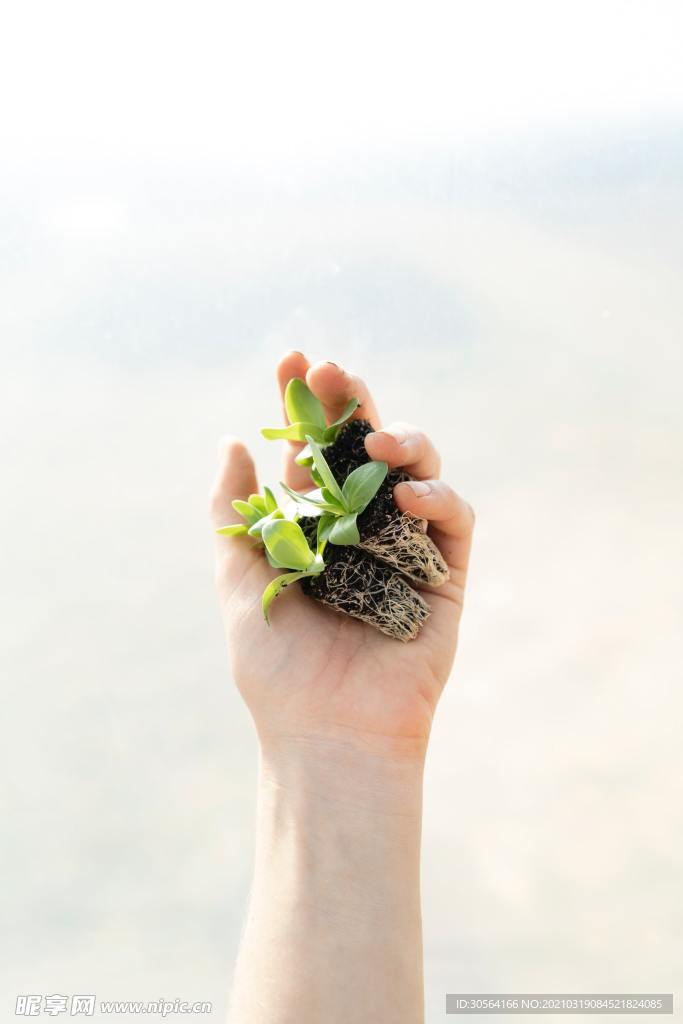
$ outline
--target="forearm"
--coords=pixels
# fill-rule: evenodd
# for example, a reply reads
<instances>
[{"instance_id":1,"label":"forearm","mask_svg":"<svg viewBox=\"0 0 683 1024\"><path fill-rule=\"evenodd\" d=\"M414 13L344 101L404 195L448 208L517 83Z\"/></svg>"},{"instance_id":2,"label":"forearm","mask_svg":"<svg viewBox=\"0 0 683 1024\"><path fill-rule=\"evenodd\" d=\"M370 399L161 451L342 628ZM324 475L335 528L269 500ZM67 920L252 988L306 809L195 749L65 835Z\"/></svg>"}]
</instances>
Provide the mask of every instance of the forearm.
<instances>
[{"instance_id":1,"label":"forearm","mask_svg":"<svg viewBox=\"0 0 683 1024\"><path fill-rule=\"evenodd\" d=\"M311 1024L381 1020L410 1024L423 1021L423 991L419 869L422 787L422 757L394 759L370 755L337 742L264 744L260 766L255 871L248 917L236 971L229 1024Z\"/></svg>"}]
</instances>

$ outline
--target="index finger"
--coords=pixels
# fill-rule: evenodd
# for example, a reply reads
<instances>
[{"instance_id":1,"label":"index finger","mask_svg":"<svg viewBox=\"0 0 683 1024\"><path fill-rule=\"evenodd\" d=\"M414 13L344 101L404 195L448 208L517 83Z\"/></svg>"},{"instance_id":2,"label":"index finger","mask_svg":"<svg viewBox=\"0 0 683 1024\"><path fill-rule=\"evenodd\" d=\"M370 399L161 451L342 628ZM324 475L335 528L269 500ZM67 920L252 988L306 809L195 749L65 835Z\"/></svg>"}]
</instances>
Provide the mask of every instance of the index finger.
<instances>
[{"instance_id":1,"label":"index finger","mask_svg":"<svg viewBox=\"0 0 683 1024\"><path fill-rule=\"evenodd\" d=\"M306 373L306 382L313 393L323 404L329 422L334 422L343 412L344 408L350 399L357 398L360 404L353 414L352 419L367 419L376 431L380 426L380 418L368 387L360 377L342 368L335 363L327 361L314 364Z\"/></svg>"},{"instance_id":2,"label":"index finger","mask_svg":"<svg viewBox=\"0 0 683 1024\"><path fill-rule=\"evenodd\" d=\"M300 491L310 490L311 486L310 472L308 468L297 464L295 460L297 454L304 448L304 443L285 441L282 458L283 481L292 489ZM297 377L304 379L311 365L304 354L296 350L292 350L282 357L277 367L277 377L282 403L282 408L285 425L289 422L284 403L284 396L287 385L292 378Z\"/></svg>"}]
</instances>

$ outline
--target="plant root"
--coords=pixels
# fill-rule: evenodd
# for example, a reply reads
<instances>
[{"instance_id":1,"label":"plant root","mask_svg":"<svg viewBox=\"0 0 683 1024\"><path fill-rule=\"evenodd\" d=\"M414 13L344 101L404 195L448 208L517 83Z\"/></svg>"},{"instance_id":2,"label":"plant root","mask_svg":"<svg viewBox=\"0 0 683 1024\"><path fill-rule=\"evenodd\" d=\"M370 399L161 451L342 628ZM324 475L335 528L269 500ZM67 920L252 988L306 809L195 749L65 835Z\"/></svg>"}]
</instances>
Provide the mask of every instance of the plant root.
<instances>
[{"instance_id":1,"label":"plant root","mask_svg":"<svg viewBox=\"0 0 683 1024\"><path fill-rule=\"evenodd\" d=\"M373 556L356 547L338 547L338 553L320 576L304 579L301 584L305 592L322 603L373 626L390 637L406 642L416 638L423 623L430 614L429 604L406 581L399 572L376 561Z\"/></svg>"},{"instance_id":2,"label":"plant root","mask_svg":"<svg viewBox=\"0 0 683 1024\"><path fill-rule=\"evenodd\" d=\"M403 513L393 517L376 533L361 538L360 547L386 564L392 566L413 581L438 587L449 579L449 568L438 548L427 534L422 531L419 518L409 513Z\"/></svg>"}]
</instances>

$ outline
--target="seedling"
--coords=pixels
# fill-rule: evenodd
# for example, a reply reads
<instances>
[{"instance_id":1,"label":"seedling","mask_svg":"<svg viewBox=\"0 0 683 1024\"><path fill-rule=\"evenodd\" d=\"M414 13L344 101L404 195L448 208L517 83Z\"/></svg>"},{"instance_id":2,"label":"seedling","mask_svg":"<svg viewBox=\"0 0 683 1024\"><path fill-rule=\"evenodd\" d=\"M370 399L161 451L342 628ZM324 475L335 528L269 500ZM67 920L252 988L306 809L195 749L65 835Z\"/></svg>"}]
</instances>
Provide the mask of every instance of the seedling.
<instances>
[{"instance_id":1,"label":"seedling","mask_svg":"<svg viewBox=\"0 0 683 1024\"><path fill-rule=\"evenodd\" d=\"M244 523L231 524L216 530L218 534L230 536L245 534L260 538L264 526L272 520L284 518L284 512L280 509L272 492L268 487L264 487L264 495L254 494L250 495L247 502L237 499L232 501L232 507L245 519Z\"/></svg>"},{"instance_id":2,"label":"seedling","mask_svg":"<svg viewBox=\"0 0 683 1024\"><path fill-rule=\"evenodd\" d=\"M388 472L387 462L371 461L358 467L350 473L340 487L319 446L311 435L305 435L321 485L319 491L308 495L300 495L282 482L281 487L298 502L309 504L319 511L318 538L336 545L357 545L360 541L357 519L377 493Z\"/></svg>"},{"instance_id":3,"label":"seedling","mask_svg":"<svg viewBox=\"0 0 683 1024\"><path fill-rule=\"evenodd\" d=\"M358 516L359 546L380 561L395 568L405 576L418 583L439 586L448 579L449 570L439 549L421 527L419 518L408 513L401 513L393 499L393 488L400 482L411 479L409 474L400 469L393 469L387 475L379 490L362 515ZM370 464L364 441L373 428L365 419L355 419L345 427L337 443L327 449L325 455L328 466L337 479L349 478L358 468Z\"/></svg>"},{"instance_id":4,"label":"seedling","mask_svg":"<svg viewBox=\"0 0 683 1024\"><path fill-rule=\"evenodd\" d=\"M324 571L325 565L322 555L325 547L325 538L319 538L316 551L312 551L303 532L296 522L286 518L269 487L264 487L264 495L251 494L247 502L237 499L232 502L232 507L245 519L244 523L232 524L218 529L216 533L227 536L248 535L256 538L258 544L263 544L268 562L275 568L295 570L276 577L266 588L262 596L262 609L267 623L269 607L277 595L292 582L317 575Z\"/></svg>"},{"instance_id":5,"label":"seedling","mask_svg":"<svg viewBox=\"0 0 683 1024\"><path fill-rule=\"evenodd\" d=\"M312 551L300 526L293 521L282 519L272 520L264 525L261 534L272 567L294 570L275 577L264 590L262 597L262 608L265 619L269 621L268 614L271 603L283 589L295 581L320 575L326 569L322 554L324 543L318 543L316 552Z\"/></svg>"},{"instance_id":6,"label":"seedling","mask_svg":"<svg viewBox=\"0 0 683 1024\"><path fill-rule=\"evenodd\" d=\"M389 636L406 642L415 638L430 613L429 605L409 581L438 586L448 579L448 568L438 548L422 529L419 518L399 510L393 498L394 485L411 477L402 469L389 470L387 463L369 460L364 439L373 428L365 418L348 421L360 404L354 397L336 421L327 426L323 406L299 377L287 384L284 400L289 426L261 431L266 438L306 442L296 461L309 467L316 490L302 495L282 483L281 487L295 501L280 508L271 490L231 503L244 522L227 525L216 532L227 536L248 535L263 552L271 566L284 572L269 582L262 595L262 611L267 623L272 602L289 585L298 581L306 594L331 608L369 624Z\"/></svg>"},{"instance_id":7,"label":"seedling","mask_svg":"<svg viewBox=\"0 0 683 1024\"><path fill-rule=\"evenodd\" d=\"M335 441L340 430L360 404L358 398L351 398L340 417L331 424L327 425L323 406L319 399L311 392L303 379L294 377L287 383L284 399L285 409L290 425L283 428L263 428L261 432L263 437L270 440L279 439L303 442L310 435L321 448L330 445ZM298 454L295 461L301 465L311 465L313 461L310 442Z\"/></svg>"}]
</instances>

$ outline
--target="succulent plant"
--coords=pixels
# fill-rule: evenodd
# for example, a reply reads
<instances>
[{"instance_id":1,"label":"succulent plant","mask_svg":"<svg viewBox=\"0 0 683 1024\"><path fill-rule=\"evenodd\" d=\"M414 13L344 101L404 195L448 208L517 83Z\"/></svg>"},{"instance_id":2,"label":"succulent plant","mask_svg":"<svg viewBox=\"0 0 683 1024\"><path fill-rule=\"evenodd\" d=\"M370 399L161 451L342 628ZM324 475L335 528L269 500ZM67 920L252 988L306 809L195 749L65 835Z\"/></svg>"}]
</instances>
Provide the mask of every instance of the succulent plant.
<instances>
[{"instance_id":1,"label":"succulent plant","mask_svg":"<svg viewBox=\"0 0 683 1024\"><path fill-rule=\"evenodd\" d=\"M246 522L227 525L216 530L218 534L230 536L244 534L261 539L262 530L266 524L274 520L285 518L285 514L278 504L270 488L264 487L264 495L254 494L250 495L247 501L236 499L231 502L232 506Z\"/></svg>"},{"instance_id":2,"label":"succulent plant","mask_svg":"<svg viewBox=\"0 0 683 1024\"><path fill-rule=\"evenodd\" d=\"M264 438L306 442L296 461L307 466L316 489L302 494L281 482L282 489L292 500L281 508L268 486L262 494L251 494L247 501L235 500L231 504L244 521L219 528L217 532L226 536L249 535L262 550L271 566L284 571L269 582L262 595L261 605L267 623L272 602L288 585L299 581L305 594L343 613L369 623L386 634L402 641L414 639L430 612L429 605L407 580L438 586L447 578L447 567L440 552L413 516L399 511L391 496L394 484L410 476L402 470L389 471L387 463L369 459L363 440L373 427L362 418L347 422L361 403L355 397L348 402L340 418L327 426L324 408L300 377L291 379L285 391L285 409L290 422L287 427L262 430ZM328 448L329 463L322 451Z\"/></svg>"},{"instance_id":3,"label":"succulent plant","mask_svg":"<svg viewBox=\"0 0 683 1024\"><path fill-rule=\"evenodd\" d=\"M319 399L311 392L303 379L294 377L288 382L284 397L285 410L289 421L289 426L282 428L263 428L261 432L263 437L270 440L280 439L304 442L310 435L321 448L330 445L335 441L339 431L360 404L358 398L352 398L347 404L340 417L328 426L323 406ZM313 460L309 442L296 457L296 462L301 465L311 465Z\"/></svg>"},{"instance_id":4,"label":"succulent plant","mask_svg":"<svg viewBox=\"0 0 683 1024\"><path fill-rule=\"evenodd\" d=\"M277 595L286 587L297 580L317 576L324 571L325 565L322 555L325 543L319 541L315 552L311 550L302 529L296 522L280 518L271 520L263 526L261 535L271 566L293 570L275 577L264 590L262 597L262 610L267 623L269 607Z\"/></svg>"},{"instance_id":5,"label":"succulent plant","mask_svg":"<svg viewBox=\"0 0 683 1024\"><path fill-rule=\"evenodd\" d=\"M354 545L359 543L360 537L357 525L357 516L362 513L378 491L388 472L387 462L371 461L353 470L340 487L321 450L311 435L306 435L306 440L311 451L313 461L321 486L318 491L302 495L281 483L283 490L298 502L311 505L321 516L318 526L318 537L337 545Z\"/></svg>"}]
</instances>

